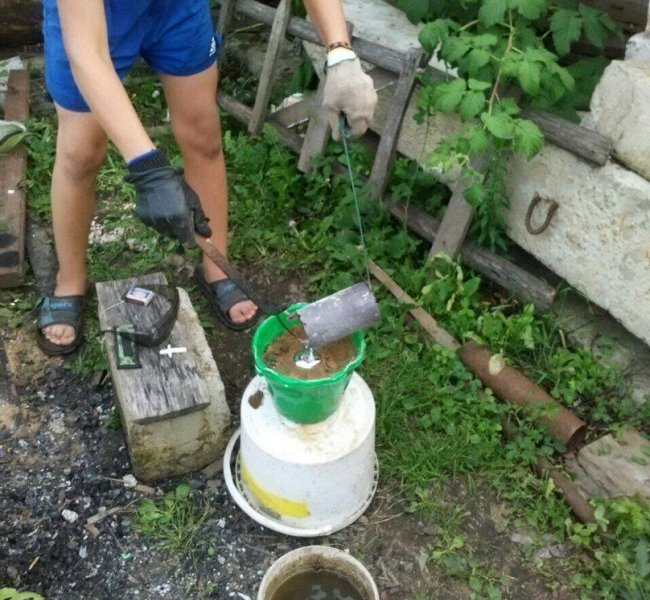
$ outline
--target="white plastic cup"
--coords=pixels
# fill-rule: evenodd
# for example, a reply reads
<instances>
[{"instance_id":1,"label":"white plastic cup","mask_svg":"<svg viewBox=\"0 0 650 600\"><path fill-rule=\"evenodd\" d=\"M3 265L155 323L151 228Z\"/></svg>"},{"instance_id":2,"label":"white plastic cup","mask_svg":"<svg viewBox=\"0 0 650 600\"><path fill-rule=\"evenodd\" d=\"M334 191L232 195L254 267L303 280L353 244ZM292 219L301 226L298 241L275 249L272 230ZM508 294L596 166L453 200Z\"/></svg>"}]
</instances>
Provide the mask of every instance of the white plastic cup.
<instances>
[{"instance_id":1,"label":"white plastic cup","mask_svg":"<svg viewBox=\"0 0 650 600\"><path fill-rule=\"evenodd\" d=\"M282 584L295 575L313 570L325 569L339 574L356 588L364 600L379 600L379 595L377 587L371 575L362 563L345 552L328 546L316 545L299 548L292 551L279 558L268 570L262 580L258 594L257 600L271 600Z\"/></svg>"}]
</instances>

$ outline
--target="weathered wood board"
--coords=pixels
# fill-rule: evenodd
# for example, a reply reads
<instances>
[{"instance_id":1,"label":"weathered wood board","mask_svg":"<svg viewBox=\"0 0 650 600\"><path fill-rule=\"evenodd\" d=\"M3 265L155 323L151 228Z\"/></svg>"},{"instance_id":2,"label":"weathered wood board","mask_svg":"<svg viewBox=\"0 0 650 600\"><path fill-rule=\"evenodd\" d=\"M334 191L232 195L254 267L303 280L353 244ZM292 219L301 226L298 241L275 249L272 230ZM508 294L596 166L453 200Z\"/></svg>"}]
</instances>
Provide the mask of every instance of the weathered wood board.
<instances>
[{"instance_id":1,"label":"weathered wood board","mask_svg":"<svg viewBox=\"0 0 650 600\"><path fill-rule=\"evenodd\" d=\"M22 143L0 158L0 287L5 288L20 286L24 279L26 204L25 194L21 184L25 176L27 161L26 151ZM10 71L5 103L5 120L26 122L29 112L29 96L30 82L27 70Z\"/></svg>"},{"instance_id":2,"label":"weathered wood board","mask_svg":"<svg viewBox=\"0 0 650 600\"><path fill-rule=\"evenodd\" d=\"M291 0L281 0L276 12L262 70L254 107L248 129L254 135L260 135L267 112L276 70L276 65L291 15Z\"/></svg>"},{"instance_id":3,"label":"weathered wood board","mask_svg":"<svg viewBox=\"0 0 650 600\"><path fill-rule=\"evenodd\" d=\"M142 364L140 369L120 370L116 368L113 334L106 334L104 339L133 471L138 478L147 481L184 474L203 467L222 457L230 434L231 416L225 397L225 389L199 319L185 290L178 288L180 304L176 322L170 336L160 346L185 347L188 351L170 356L160 356L158 348L141 348L139 357ZM126 305L120 302L122 294L132 285L136 283L142 286L165 282L164 276L159 273L126 280L98 283L100 328L105 329L124 323ZM140 309L140 321L136 324L144 327L153 320L153 313L146 316L142 313L151 308L157 312L163 303L159 300L159 306L153 303L146 307L128 305L128 309Z\"/></svg>"},{"instance_id":4,"label":"weathered wood board","mask_svg":"<svg viewBox=\"0 0 650 600\"><path fill-rule=\"evenodd\" d=\"M139 369L118 369L115 353L115 342L113 333L104 333L104 345L107 352L114 385L121 404L127 404L137 424L168 419L205 408L207 402L204 398L204 386L196 353L196 341L189 337L187 329L183 327L183 315L179 309L178 318L168 339L159 347L153 348L139 347L139 357L143 367ZM127 290L136 285L145 287L149 284L167 284L163 274L153 274L140 277L117 281L101 282L96 284L99 307L100 330L107 331L132 323L139 330L148 331L171 304L158 294L147 307L124 302L122 298ZM158 353L169 344L173 347L187 347L187 352L165 356Z\"/></svg>"},{"instance_id":5,"label":"weathered wood board","mask_svg":"<svg viewBox=\"0 0 650 600\"><path fill-rule=\"evenodd\" d=\"M607 13L615 20L621 23L636 25L640 30L645 28L647 23L649 8L648 0L582 0L583 3L602 10Z\"/></svg>"},{"instance_id":6,"label":"weathered wood board","mask_svg":"<svg viewBox=\"0 0 650 600\"><path fill-rule=\"evenodd\" d=\"M484 156L471 158L472 167L478 175L461 179L456 183L446 211L441 223L429 254L429 259L440 253L444 253L453 258L459 253L474 216L474 209L465 199L464 195L467 188L477 180L482 180L488 161Z\"/></svg>"}]
</instances>

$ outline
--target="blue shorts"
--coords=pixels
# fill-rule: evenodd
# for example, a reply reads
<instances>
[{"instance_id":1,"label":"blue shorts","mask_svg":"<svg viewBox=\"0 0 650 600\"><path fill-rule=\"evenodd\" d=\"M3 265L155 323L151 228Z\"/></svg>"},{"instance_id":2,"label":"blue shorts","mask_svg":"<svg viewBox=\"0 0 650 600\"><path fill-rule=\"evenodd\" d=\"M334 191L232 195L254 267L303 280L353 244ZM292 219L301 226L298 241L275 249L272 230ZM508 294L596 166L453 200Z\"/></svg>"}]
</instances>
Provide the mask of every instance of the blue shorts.
<instances>
[{"instance_id":1,"label":"blue shorts","mask_svg":"<svg viewBox=\"0 0 650 600\"><path fill-rule=\"evenodd\" d=\"M114 67L120 79L124 78L140 55L156 73L178 76L186 76L198 73L214 64L221 44L220 36L215 34L208 0L104 0L110 52ZM43 26L46 88L54 101L65 109L80 112L88 112L89 108L75 82L64 47L56 0L43 0Z\"/></svg>"}]
</instances>

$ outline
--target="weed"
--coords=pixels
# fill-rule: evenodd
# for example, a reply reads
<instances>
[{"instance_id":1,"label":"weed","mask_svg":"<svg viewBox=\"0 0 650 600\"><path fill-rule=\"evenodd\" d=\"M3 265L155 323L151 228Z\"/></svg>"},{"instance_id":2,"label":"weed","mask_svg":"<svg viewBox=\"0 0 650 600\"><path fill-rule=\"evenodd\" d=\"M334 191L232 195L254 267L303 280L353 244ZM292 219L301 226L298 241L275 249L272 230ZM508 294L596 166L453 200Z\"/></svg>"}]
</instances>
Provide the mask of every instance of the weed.
<instances>
[{"instance_id":1,"label":"weed","mask_svg":"<svg viewBox=\"0 0 650 600\"><path fill-rule=\"evenodd\" d=\"M41 595L31 592L20 592L14 588L2 588L0 591L0 600L45 600Z\"/></svg>"},{"instance_id":2,"label":"weed","mask_svg":"<svg viewBox=\"0 0 650 600\"><path fill-rule=\"evenodd\" d=\"M172 491L167 493L160 501L145 499L139 503L137 511L137 520L134 526L135 530L154 539L155 543L168 551L186 553L190 551L195 535L210 514L210 509L207 504L199 505L194 501L202 502L201 497L193 493L189 485L181 484Z\"/></svg>"},{"instance_id":3,"label":"weed","mask_svg":"<svg viewBox=\"0 0 650 600\"><path fill-rule=\"evenodd\" d=\"M104 423L104 425L107 429L114 430L118 430L122 428L122 423L121 419L120 412L117 406L113 406L108 417Z\"/></svg>"}]
</instances>

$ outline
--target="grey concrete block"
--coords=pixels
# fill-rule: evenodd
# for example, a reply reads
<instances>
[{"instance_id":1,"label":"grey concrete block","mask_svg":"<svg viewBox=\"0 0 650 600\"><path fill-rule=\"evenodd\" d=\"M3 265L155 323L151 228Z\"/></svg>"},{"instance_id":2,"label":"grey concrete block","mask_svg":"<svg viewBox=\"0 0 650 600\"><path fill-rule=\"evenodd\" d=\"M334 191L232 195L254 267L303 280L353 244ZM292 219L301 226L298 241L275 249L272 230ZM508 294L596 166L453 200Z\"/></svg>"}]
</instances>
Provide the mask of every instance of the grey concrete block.
<instances>
[{"instance_id":1,"label":"grey concrete block","mask_svg":"<svg viewBox=\"0 0 650 600\"><path fill-rule=\"evenodd\" d=\"M591 102L591 121L598 132L611 138L614 144L613 153L621 162L650 181L650 101L650 59L644 60L613 61L606 69L600 82L596 87Z\"/></svg>"}]
</instances>

